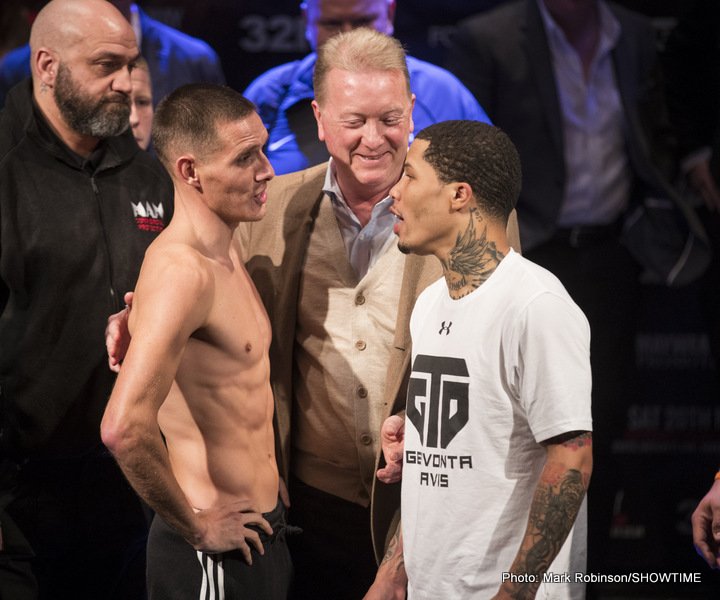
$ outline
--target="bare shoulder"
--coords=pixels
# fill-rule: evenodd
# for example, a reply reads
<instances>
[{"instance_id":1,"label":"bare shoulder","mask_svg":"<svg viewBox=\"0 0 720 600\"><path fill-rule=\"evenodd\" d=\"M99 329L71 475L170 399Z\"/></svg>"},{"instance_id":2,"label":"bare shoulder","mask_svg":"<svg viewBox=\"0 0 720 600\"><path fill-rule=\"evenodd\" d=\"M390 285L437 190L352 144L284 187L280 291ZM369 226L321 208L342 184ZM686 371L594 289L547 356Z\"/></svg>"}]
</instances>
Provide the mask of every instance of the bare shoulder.
<instances>
[{"instance_id":1,"label":"bare shoulder","mask_svg":"<svg viewBox=\"0 0 720 600\"><path fill-rule=\"evenodd\" d=\"M189 245L172 241L164 241L158 238L147 250L141 269L137 285L130 325L132 326L133 317L144 322L150 320L168 325L187 321L197 327L202 326L211 306L214 293L214 280L211 262L194 248Z\"/></svg>"},{"instance_id":2,"label":"bare shoulder","mask_svg":"<svg viewBox=\"0 0 720 600\"><path fill-rule=\"evenodd\" d=\"M190 245L173 241L164 241L159 238L147 249L141 270L140 281L147 280L154 287L158 287L160 282L171 283L175 286L205 288L212 282L212 266L208 258Z\"/></svg>"}]
</instances>

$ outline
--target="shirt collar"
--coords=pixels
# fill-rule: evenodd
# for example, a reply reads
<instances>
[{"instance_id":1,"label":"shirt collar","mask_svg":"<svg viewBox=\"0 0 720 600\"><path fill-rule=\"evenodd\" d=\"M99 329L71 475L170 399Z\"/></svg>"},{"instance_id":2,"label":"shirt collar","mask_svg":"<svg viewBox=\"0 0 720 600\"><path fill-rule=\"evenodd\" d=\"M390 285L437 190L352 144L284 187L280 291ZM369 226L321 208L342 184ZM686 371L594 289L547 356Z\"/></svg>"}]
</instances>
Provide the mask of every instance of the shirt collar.
<instances>
[{"instance_id":1,"label":"shirt collar","mask_svg":"<svg viewBox=\"0 0 720 600\"><path fill-rule=\"evenodd\" d=\"M334 206L341 208L347 212L354 214L346 202L337 181L332 157L330 156L322 190L331 200ZM375 205L372 210L372 215L378 215L389 211L389 208L392 204L392 198L388 195Z\"/></svg>"},{"instance_id":2,"label":"shirt collar","mask_svg":"<svg viewBox=\"0 0 720 600\"><path fill-rule=\"evenodd\" d=\"M600 39L596 56L600 56L615 47L620 36L621 30L620 24L612 12L603 0L598 0L598 6L600 21ZM543 0L537 0L537 4L539 8L548 36L553 38L557 41L561 40L566 47L569 47L569 43L563 31L557 24L548 10Z\"/></svg>"},{"instance_id":3,"label":"shirt collar","mask_svg":"<svg viewBox=\"0 0 720 600\"><path fill-rule=\"evenodd\" d=\"M329 158L329 159L322 191L327 194L333 200L340 198L345 203L335 175L335 170L332 157Z\"/></svg>"}]
</instances>

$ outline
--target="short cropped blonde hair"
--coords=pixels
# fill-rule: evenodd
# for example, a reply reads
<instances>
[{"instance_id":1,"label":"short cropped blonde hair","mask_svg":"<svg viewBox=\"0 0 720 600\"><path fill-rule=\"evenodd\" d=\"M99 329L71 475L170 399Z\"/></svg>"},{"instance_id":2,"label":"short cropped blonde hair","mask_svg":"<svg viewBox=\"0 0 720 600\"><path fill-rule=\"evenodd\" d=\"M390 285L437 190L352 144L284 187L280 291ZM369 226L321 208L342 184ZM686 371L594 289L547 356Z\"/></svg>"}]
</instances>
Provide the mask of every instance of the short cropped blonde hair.
<instances>
[{"instance_id":1,"label":"short cropped blonde hair","mask_svg":"<svg viewBox=\"0 0 720 600\"><path fill-rule=\"evenodd\" d=\"M397 39L368 28L360 28L336 35L331 38L319 49L313 77L314 92L316 101L322 105L326 94L325 83L328 72L334 68L351 72L382 71L396 70L402 72L405 79L408 97L411 96L410 80L406 60L405 50Z\"/></svg>"}]
</instances>

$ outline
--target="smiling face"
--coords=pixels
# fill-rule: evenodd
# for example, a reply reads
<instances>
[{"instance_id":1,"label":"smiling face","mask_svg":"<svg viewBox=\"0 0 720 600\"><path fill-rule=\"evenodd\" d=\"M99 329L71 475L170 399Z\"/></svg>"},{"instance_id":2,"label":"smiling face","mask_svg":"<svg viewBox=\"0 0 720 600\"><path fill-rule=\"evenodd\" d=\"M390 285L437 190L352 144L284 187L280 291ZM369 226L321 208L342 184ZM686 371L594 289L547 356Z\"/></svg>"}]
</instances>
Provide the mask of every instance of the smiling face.
<instances>
[{"instance_id":1,"label":"smiling face","mask_svg":"<svg viewBox=\"0 0 720 600\"><path fill-rule=\"evenodd\" d=\"M431 254L440 255L442 249L451 247L455 241L457 229L456 213L451 209L454 194L453 185L441 182L432 166L422 157L430 142L424 140L415 140L409 150L405 164L403 175L390 192L393 202L391 211L399 218L393 229L398 237L398 247L402 252L423 255Z\"/></svg>"},{"instance_id":2,"label":"smiling face","mask_svg":"<svg viewBox=\"0 0 720 600\"><path fill-rule=\"evenodd\" d=\"M222 123L216 123L217 142L214 148L203 157L195 160L197 174L207 206L225 222L233 226L240 222L260 220L265 215L267 196L267 183L275 175L272 168L262 149L267 140L267 132L258 115L253 112L244 119Z\"/></svg>"},{"instance_id":3,"label":"smiling face","mask_svg":"<svg viewBox=\"0 0 720 600\"><path fill-rule=\"evenodd\" d=\"M131 82L132 86L131 99L131 110L129 118L130 126L136 141L141 148L145 150L149 147L151 139L151 132L153 117L152 93L149 73L147 69L138 67L133 70L131 74Z\"/></svg>"},{"instance_id":4,"label":"smiling face","mask_svg":"<svg viewBox=\"0 0 720 600\"><path fill-rule=\"evenodd\" d=\"M313 102L318 128L319 138L326 143L329 153L333 158L339 185L345 194L361 189L364 195L386 194L400 176L407 149L409 136L413 128L412 113L414 98L408 95L407 84L402 72L397 70L354 72L333 68L327 74L324 87L326 91L321 106Z\"/></svg>"}]
</instances>

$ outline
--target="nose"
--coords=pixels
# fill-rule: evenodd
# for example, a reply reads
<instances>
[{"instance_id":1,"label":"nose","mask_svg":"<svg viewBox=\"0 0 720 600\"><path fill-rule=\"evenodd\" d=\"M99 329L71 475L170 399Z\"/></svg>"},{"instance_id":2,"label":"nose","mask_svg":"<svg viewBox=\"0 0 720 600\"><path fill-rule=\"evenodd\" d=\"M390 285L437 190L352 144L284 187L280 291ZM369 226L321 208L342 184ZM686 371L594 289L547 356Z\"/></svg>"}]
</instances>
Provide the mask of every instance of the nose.
<instances>
[{"instance_id":1,"label":"nose","mask_svg":"<svg viewBox=\"0 0 720 600\"><path fill-rule=\"evenodd\" d=\"M129 95L131 92L131 84L130 67L124 67L116 72L116 74L112 82L112 86L113 91L121 92Z\"/></svg>"},{"instance_id":2,"label":"nose","mask_svg":"<svg viewBox=\"0 0 720 600\"><path fill-rule=\"evenodd\" d=\"M275 175L274 170L269 160L265 154L261 150L260 155L261 165L256 177L256 179L260 181L272 179Z\"/></svg>"},{"instance_id":3,"label":"nose","mask_svg":"<svg viewBox=\"0 0 720 600\"><path fill-rule=\"evenodd\" d=\"M390 190L389 192L389 196L393 199L393 206L394 206L398 203L400 195L399 189L401 184L402 179L396 183Z\"/></svg>"},{"instance_id":4,"label":"nose","mask_svg":"<svg viewBox=\"0 0 720 600\"><path fill-rule=\"evenodd\" d=\"M378 146L382 143L382 134L378 122L374 120L368 120L363 127L363 140L366 146L370 148L374 148Z\"/></svg>"},{"instance_id":5,"label":"nose","mask_svg":"<svg viewBox=\"0 0 720 600\"><path fill-rule=\"evenodd\" d=\"M139 124L139 118L138 114L137 105L134 99L131 103L131 110L129 120L131 128L136 128Z\"/></svg>"}]
</instances>

